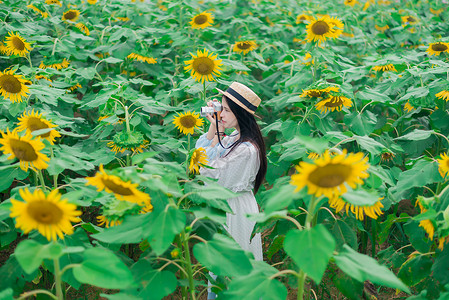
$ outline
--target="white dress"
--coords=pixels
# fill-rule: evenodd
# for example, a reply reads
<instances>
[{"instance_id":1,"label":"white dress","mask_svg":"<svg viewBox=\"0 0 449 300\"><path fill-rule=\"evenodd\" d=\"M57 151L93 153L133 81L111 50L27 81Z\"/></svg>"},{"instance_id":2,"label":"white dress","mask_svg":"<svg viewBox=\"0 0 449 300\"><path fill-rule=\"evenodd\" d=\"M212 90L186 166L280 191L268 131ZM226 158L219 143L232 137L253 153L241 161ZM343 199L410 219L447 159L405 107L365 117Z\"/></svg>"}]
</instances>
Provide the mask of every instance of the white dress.
<instances>
[{"instance_id":1,"label":"white dress","mask_svg":"<svg viewBox=\"0 0 449 300\"><path fill-rule=\"evenodd\" d=\"M252 252L256 260L263 260L261 237L259 232L250 240L255 223L245 217L246 214L259 212L258 206L256 200L252 191L257 173L260 165L257 148L251 142L246 142L239 144L229 155L225 155L232 149L225 149L218 143L213 147L211 147L212 140L208 140L205 133L198 140L195 148L204 147L208 156L208 165L215 169L204 168L200 168L200 174L212 178L218 179L218 184L230 190L239 194L239 196L227 200L234 214L227 213L226 229L235 240L244 250ZM221 141L224 147L229 147L236 140L237 130L229 136L225 137Z\"/></svg>"}]
</instances>

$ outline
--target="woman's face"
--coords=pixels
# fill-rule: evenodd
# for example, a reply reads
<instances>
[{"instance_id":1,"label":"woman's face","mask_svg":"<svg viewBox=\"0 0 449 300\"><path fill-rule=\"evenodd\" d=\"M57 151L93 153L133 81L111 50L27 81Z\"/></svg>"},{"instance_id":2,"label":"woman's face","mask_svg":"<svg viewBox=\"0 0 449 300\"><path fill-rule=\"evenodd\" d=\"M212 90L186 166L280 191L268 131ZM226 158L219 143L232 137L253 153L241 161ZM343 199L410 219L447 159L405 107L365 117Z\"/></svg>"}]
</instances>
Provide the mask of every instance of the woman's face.
<instances>
[{"instance_id":1,"label":"woman's face","mask_svg":"<svg viewBox=\"0 0 449 300\"><path fill-rule=\"evenodd\" d=\"M224 128L235 128L239 131L239 127L237 119L234 114L229 107L225 97L222 98L222 103L223 109L221 113L222 125L223 123Z\"/></svg>"}]
</instances>

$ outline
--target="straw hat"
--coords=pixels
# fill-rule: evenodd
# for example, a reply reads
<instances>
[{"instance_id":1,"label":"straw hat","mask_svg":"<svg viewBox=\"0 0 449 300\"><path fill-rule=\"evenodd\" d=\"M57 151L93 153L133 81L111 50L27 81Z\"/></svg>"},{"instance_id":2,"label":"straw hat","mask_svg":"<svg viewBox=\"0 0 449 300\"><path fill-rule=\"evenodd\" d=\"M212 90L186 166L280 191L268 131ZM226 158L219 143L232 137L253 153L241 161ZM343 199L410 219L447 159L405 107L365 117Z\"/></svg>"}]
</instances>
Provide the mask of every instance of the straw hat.
<instances>
[{"instance_id":1,"label":"straw hat","mask_svg":"<svg viewBox=\"0 0 449 300\"><path fill-rule=\"evenodd\" d=\"M250 113L254 115L256 110L262 100L248 87L242 84L237 82L233 82L225 92L217 88L219 92L229 98L241 107Z\"/></svg>"}]
</instances>

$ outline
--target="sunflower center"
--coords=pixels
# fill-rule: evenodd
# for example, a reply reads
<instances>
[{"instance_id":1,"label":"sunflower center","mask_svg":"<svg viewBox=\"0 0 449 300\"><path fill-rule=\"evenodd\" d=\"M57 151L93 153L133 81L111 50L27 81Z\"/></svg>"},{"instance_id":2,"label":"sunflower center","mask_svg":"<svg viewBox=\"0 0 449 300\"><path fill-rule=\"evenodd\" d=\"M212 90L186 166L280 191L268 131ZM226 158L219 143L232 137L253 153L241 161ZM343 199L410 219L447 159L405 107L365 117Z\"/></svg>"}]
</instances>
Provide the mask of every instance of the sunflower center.
<instances>
[{"instance_id":1,"label":"sunflower center","mask_svg":"<svg viewBox=\"0 0 449 300\"><path fill-rule=\"evenodd\" d=\"M180 121L181 125L185 128L192 128L196 125L196 121L197 121L195 117L191 115L187 115L182 117L181 116Z\"/></svg>"},{"instance_id":2,"label":"sunflower center","mask_svg":"<svg viewBox=\"0 0 449 300\"><path fill-rule=\"evenodd\" d=\"M201 25L207 22L208 19L206 15L201 15L203 14L196 16L194 20L194 23L198 25Z\"/></svg>"},{"instance_id":3,"label":"sunflower center","mask_svg":"<svg viewBox=\"0 0 449 300\"><path fill-rule=\"evenodd\" d=\"M65 13L64 14L64 18L68 20L72 20L73 19L77 16L76 12L72 11L70 11Z\"/></svg>"},{"instance_id":4,"label":"sunflower center","mask_svg":"<svg viewBox=\"0 0 449 300\"><path fill-rule=\"evenodd\" d=\"M27 125L28 129L32 132L37 130L46 129L50 127L38 118L34 117L30 117L28 120ZM50 136L50 132L45 133L38 136L44 137L46 137Z\"/></svg>"},{"instance_id":5,"label":"sunflower center","mask_svg":"<svg viewBox=\"0 0 449 300\"><path fill-rule=\"evenodd\" d=\"M37 223L49 225L55 224L59 223L63 216L63 211L54 203L47 201L41 200L39 201L34 201L30 203L27 208L28 213Z\"/></svg>"},{"instance_id":6,"label":"sunflower center","mask_svg":"<svg viewBox=\"0 0 449 300\"><path fill-rule=\"evenodd\" d=\"M16 94L20 93L22 89L22 86L20 82L14 75L5 74L1 76L0 77L0 87L4 90L9 93Z\"/></svg>"},{"instance_id":7,"label":"sunflower center","mask_svg":"<svg viewBox=\"0 0 449 300\"><path fill-rule=\"evenodd\" d=\"M312 32L316 35L323 35L329 32L330 30L330 28L327 22L323 21L316 21L312 26Z\"/></svg>"},{"instance_id":8,"label":"sunflower center","mask_svg":"<svg viewBox=\"0 0 449 300\"><path fill-rule=\"evenodd\" d=\"M338 107L342 105L343 103L343 102L339 97L335 97L335 98L325 104L326 107Z\"/></svg>"},{"instance_id":9,"label":"sunflower center","mask_svg":"<svg viewBox=\"0 0 449 300\"><path fill-rule=\"evenodd\" d=\"M432 50L437 51L446 51L448 48L445 44L439 43L432 45Z\"/></svg>"},{"instance_id":10,"label":"sunflower center","mask_svg":"<svg viewBox=\"0 0 449 300\"><path fill-rule=\"evenodd\" d=\"M238 47L241 49L245 50L251 47L251 44L246 42L242 42L238 44Z\"/></svg>"},{"instance_id":11,"label":"sunflower center","mask_svg":"<svg viewBox=\"0 0 449 300\"><path fill-rule=\"evenodd\" d=\"M10 41L12 41L12 45L13 45L15 49L19 50L23 50L25 49L25 45L23 41L19 38L17 37L12 37L14 38Z\"/></svg>"},{"instance_id":12,"label":"sunflower center","mask_svg":"<svg viewBox=\"0 0 449 300\"><path fill-rule=\"evenodd\" d=\"M208 75L212 73L214 69L214 61L208 57L197 57L193 62L193 68L194 70L202 75Z\"/></svg>"},{"instance_id":13,"label":"sunflower center","mask_svg":"<svg viewBox=\"0 0 449 300\"><path fill-rule=\"evenodd\" d=\"M128 188L117 184L113 181L109 179L105 178L102 178L102 180L103 184L113 192L116 194L122 195L124 196L133 195L133 194L132 190Z\"/></svg>"},{"instance_id":14,"label":"sunflower center","mask_svg":"<svg viewBox=\"0 0 449 300\"><path fill-rule=\"evenodd\" d=\"M336 187L342 184L348 178L351 173L352 169L350 166L341 164L331 164L333 163L323 166L319 167L309 174L309 180L314 184L320 187L329 188Z\"/></svg>"},{"instance_id":15,"label":"sunflower center","mask_svg":"<svg viewBox=\"0 0 449 300\"><path fill-rule=\"evenodd\" d=\"M18 139L10 139L10 142L11 148L14 154L19 160L26 161L35 161L38 157L38 156L31 144L25 141L22 141Z\"/></svg>"},{"instance_id":16,"label":"sunflower center","mask_svg":"<svg viewBox=\"0 0 449 300\"><path fill-rule=\"evenodd\" d=\"M321 91L313 90L312 91L308 91L308 95L311 97L320 97L322 93Z\"/></svg>"},{"instance_id":17,"label":"sunflower center","mask_svg":"<svg viewBox=\"0 0 449 300\"><path fill-rule=\"evenodd\" d=\"M408 16L407 19L408 22L413 23L411 22L416 22L416 19L410 16Z\"/></svg>"}]
</instances>

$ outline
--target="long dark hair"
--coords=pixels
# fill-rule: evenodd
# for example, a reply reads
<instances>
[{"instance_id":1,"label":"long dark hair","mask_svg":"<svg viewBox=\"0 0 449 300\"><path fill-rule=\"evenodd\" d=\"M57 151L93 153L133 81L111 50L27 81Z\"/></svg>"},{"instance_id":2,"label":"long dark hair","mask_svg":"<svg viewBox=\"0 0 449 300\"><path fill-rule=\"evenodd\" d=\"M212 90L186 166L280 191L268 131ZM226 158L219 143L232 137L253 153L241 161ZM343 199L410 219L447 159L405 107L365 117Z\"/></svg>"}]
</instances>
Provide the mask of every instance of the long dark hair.
<instances>
[{"instance_id":1,"label":"long dark hair","mask_svg":"<svg viewBox=\"0 0 449 300\"><path fill-rule=\"evenodd\" d=\"M267 171L267 162L265 144L259 127L253 115L241 107L229 98L223 95L230 109L235 116L238 122L240 129L240 138L236 141L227 155L229 155L240 143L245 142L250 142L255 145L259 153L260 166L255 180L254 194L256 194L264 179Z\"/></svg>"}]
</instances>

